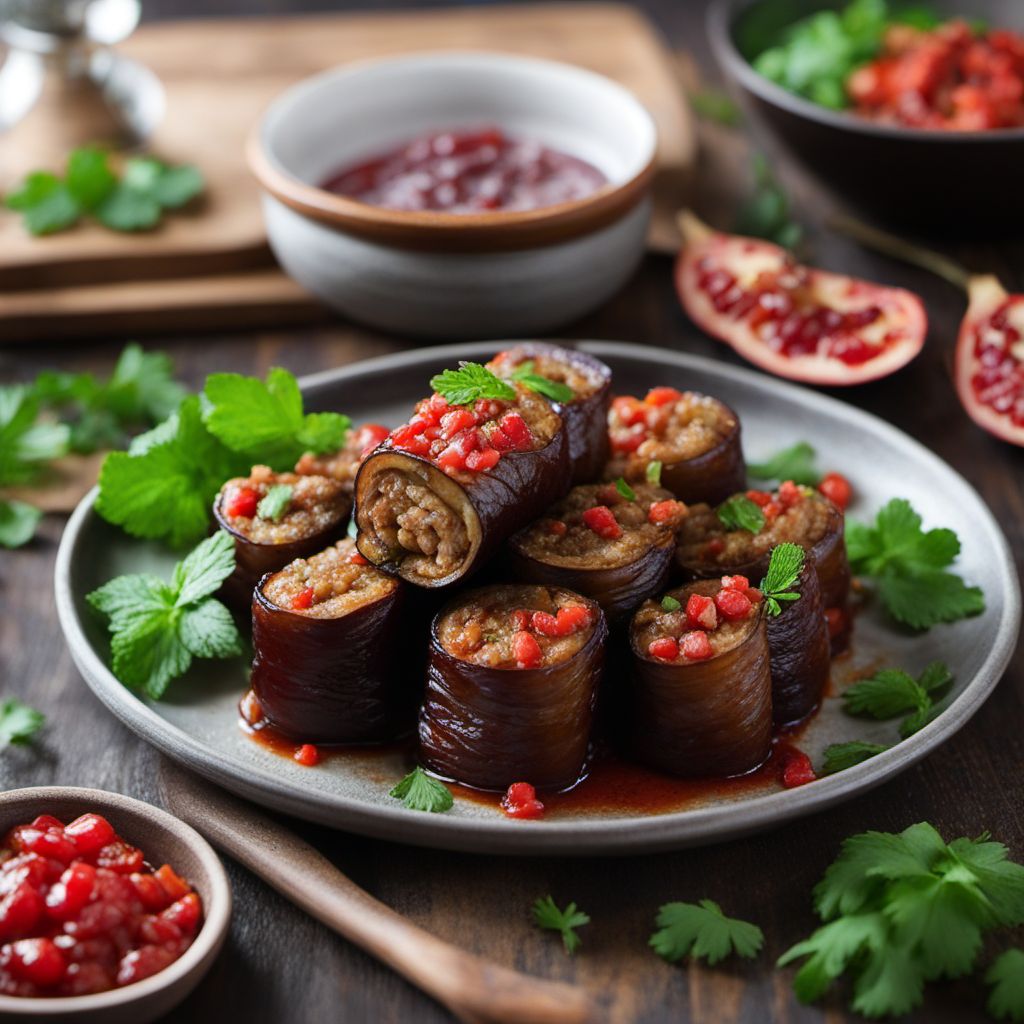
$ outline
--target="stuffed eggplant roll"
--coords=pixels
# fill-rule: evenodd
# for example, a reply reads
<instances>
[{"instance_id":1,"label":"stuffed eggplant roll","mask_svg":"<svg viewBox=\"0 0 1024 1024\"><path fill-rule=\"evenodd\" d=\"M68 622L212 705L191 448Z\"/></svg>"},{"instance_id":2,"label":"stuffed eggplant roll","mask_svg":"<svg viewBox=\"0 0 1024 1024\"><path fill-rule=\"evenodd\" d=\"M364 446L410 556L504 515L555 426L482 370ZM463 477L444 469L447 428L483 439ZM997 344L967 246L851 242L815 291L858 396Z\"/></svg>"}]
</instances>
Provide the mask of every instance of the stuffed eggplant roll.
<instances>
[{"instance_id":1,"label":"stuffed eggplant roll","mask_svg":"<svg viewBox=\"0 0 1024 1024\"><path fill-rule=\"evenodd\" d=\"M652 478L652 466L659 477L658 482L686 503L703 501L714 504L745 486L745 464L742 451L739 419L731 409L716 399L694 392L681 392L669 387L656 387L642 400L627 395L613 399L609 420L612 460L605 475L608 480L621 476L631 482Z\"/></svg>"},{"instance_id":2,"label":"stuffed eggplant roll","mask_svg":"<svg viewBox=\"0 0 1024 1024\"><path fill-rule=\"evenodd\" d=\"M266 573L278 570L294 559L305 557L323 549L345 534L353 503L340 482L326 477L274 472L265 466L254 466L249 478L235 478L224 484L214 503L214 515L218 525L232 536L235 542L236 568L223 587L224 597L239 608L248 608L255 586Z\"/></svg>"},{"instance_id":3,"label":"stuffed eggplant roll","mask_svg":"<svg viewBox=\"0 0 1024 1024\"><path fill-rule=\"evenodd\" d=\"M419 720L419 751L421 763L440 776L477 789L503 791L514 782L526 781L538 788L560 790L573 786L584 774L607 633L604 617L597 603L562 588L528 585L498 585L465 592L443 610L433 624L426 693Z\"/></svg>"},{"instance_id":4,"label":"stuffed eggplant roll","mask_svg":"<svg viewBox=\"0 0 1024 1024\"><path fill-rule=\"evenodd\" d=\"M742 587L724 587L722 581L704 580L670 591L662 600L648 600L635 614L629 630L634 672L629 703L630 745L635 756L658 769L682 777L736 776L757 768L770 754L772 731L771 684L765 615L759 593Z\"/></svg>"},{"instance_id":5,"label":"stuffed eggplant roll","mask_svg":"<svg viewBox=\"0 0 1024 1024\"><path fill-rule=\"evenodd\" d=\"M351 495L354 491L355 479L362 460L389 435L387 428L376 424L365 424L359 428L350 432L344 446L336 452L320 455L307 452L299 460L295 467L295 473L302 475L316 475L329 477L342 483L347 493Z\"/></svg>"},{"instance_id":6,"label":"stuffed eggplant roll","mask_svg":"<svg viewBox=\"0 0 1024 1024\"><path fill-rule=\"evenodd\" d=\"M416 694L401 662L402 645L396 641L404 622L405 585L371 566L358 554L353 541L347 538L308 559L299 559L263 578L252 596L254 659L250 684L267 719L285 734L299 741L317 743L361 743L389 740L413 725Z\"/></svg>"},{"instance_id":7,"label":"stuffed eggplant roll","mask_svg":"<svg viewBox=\"0 0 1024 1024\"><path fill-rule=\"evenodd\" d=\"M849 640L850 620L848 609L850 574L844 539L844 515L834 504L815 490L786 481L774 492L748 491L733 498L745 498L748 510L752 504L758 506L763 522L759 529L733 528L722 520L723 508L715 509L702 505L692 506L679 532L677 562L688 578L704 578L725 574L743 574L756 583L766 572L771 550L777 544L788 541L801 544L816 570L833 653L844 650ZM757 526L758 519L756 515L747 525Z\"/></svg>"},{"instance_id":8,"label":"stuffed eggplant roll","mask_svg":"<svg viewBox=\"0 0 1024 1024\"><path fill-rule=\"evenodd\" d=\"M665 587L672 568L676 530L688 511L670 492L646 483L631 487L621 482L617 484L593 484L576 486L566 497L547 510L543 517L513 536L509 543L509 569L516 580L569 588L598 602L611 623L631 613L646 599Z\"/></svg>"},{"instance_id":9,"label":"stuffed eggplant roll","mask_svg":"<svg viewBox=\"0 0 1024 1024\"><path fill-rule=\"evenodd\" d=\"M571 479L574 484L598 480L610 454L607 419L611 397L611 369L601 361L586 353L541 342L521 344L498 354L488 365L493 372L504 378L534 375L571 389L572 395L556 402L567 433ZM553 392L541 391L557 401Z\"/></svg>"},{"instance_id":10,"label":"stuffed eggplant roll","mask_svg":"<svg viewBox=\"0 0 1024 1024\"><path fill-rule=\"evenodd\" d=\"M395 431L363 461L356 480L356 519L359 551L372 563L421 587L443 587L462 579L476 569L516 531L568 491L567 437L558 414L547 400L517 384L512 400L480 399L468 406L452 406L438 393L420 403L411 421Z\"/></svg>"},{"instance_id":11,"label":"stuffed eggplant roll","mask_svg":"<svg viewBox=\"0 0 1024 1024\"><path fill-rule=\"evenodd\" d=\"M767 617L767 631L770 656L773 719L776 726L792 725L808 717L820 703L829 676L830 662L830 643L816 569L809 559L803 566L793 591L800 595L796 601L780 602L781 612L776 616Z\"/></svg>"}]
</instances>

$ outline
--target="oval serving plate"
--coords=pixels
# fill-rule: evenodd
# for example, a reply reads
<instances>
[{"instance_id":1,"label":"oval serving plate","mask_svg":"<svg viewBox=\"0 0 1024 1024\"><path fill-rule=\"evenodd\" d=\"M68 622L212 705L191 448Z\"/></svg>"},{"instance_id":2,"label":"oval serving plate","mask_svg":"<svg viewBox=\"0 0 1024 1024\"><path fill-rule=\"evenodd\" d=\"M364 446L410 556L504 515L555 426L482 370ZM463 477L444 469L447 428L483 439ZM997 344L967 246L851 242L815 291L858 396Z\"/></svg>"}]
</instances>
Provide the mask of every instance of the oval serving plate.
<instances>
[{"instance_id":1,"label":"oval serving plate","mask_svg":"<svg viewBox=\"0 0 1024 1024\"><path fill-rule=\"evenodd\" d=\"M870 606L857 617L853 654L837 663L831 695L798 742L817 764L827 744L854 739L895 744L897 723L866 721L844 715L837 692L859 667L887 663L917 671L933 658L947 662L956 678L947 709L920 732L864 763L800 788L710 796L669 813L641 814L624 811L581 811L536 822L507 820L496 807L460 797L445 815L406 811L387 791L408 767L398 752L336 754L312 770L274 753L247 737L238 726L237 702L247 687L247 666L240 660L198 664L157 703L137 696L117 681L107 667L109 650L105 626L86 605L85 594L117 574L148 571L167 574L177 557L156 544L131 539L93 512L94 491L81 502L64 532L56 563L55 588L60 621L75 662L95 694L128 727L170 757L253 802L337 828L398 841L458 850L527 854L601 854L674 849L733 837L771 827L845 800L893 777L933 750L964 725L992 691L1009 661L1020 628L1020 590L1007 541L977 493L961 476L917 442L882 421L835 400L749 371L690 356L626 343L582 342L578 346L604 359L613 369L617 392L635 392L658 383L706 391L728 402L742 416L746 454L752 461L801 439L811 439L819 450L821 465L847 474L857 494L849 515L867 519L892 496L908 497L928 526L951 526L964 543L956 571L984 589L988 610L981 616L919 634L902 633ZM343 410L357 423L369 420L397 425L424 393L429 376L461 358L483 361L502 346L496 342L418 349L307 377L302 384L310 408Z\"/></svg>"}]
</instances>

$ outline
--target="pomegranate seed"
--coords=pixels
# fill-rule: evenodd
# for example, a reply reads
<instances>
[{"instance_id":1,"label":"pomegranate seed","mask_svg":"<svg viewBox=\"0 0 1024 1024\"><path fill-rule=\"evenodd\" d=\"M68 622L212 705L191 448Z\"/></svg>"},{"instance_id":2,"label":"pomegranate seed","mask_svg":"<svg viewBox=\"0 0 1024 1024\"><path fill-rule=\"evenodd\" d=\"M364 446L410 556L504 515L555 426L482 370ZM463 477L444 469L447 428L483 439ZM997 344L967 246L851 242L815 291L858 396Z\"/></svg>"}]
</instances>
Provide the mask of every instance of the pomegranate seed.
<instances>
[{"instance_id":1,"label":"pomegranate seed","mask_svg":"<svg viewBox=\"0 0 1024 1024\"><path fill-rule=\"evenodd\" d=\"M585 525L602 538L608 540L614 540L620 538L624 532L607 506L599 505L584 511L582 518Z\"/></svg>"},{"instance_id":2,"label":"pomegranate seed","mask_svg":"<svg viewBox=\"0 0 1024 1024\"><path fill-rule=\"evenodd\" d=\"M533 445L533 436L529 427L521 415L514 412L508 412L499 421L499 427L513 442L516 448L521 451L530 450Z\"/></svg>"},{"instance_id":3,"label":"pomegranate seed","mask_svg":"<svg viewBox=\"0 0 1024 1024\"><path fill-rule=\"evenodd\" d=\"M49 938L26 938L13 943L6 959L6 966L13 974L32 984L45 988L54 986L63 979L66 969L66 963L63 955Z\"/></svg>"},{"instance_id":4,"label":"pomegranate seed","mask_svg":"<svg viewBox=\"0 0 1024 1024\"><path fill-rule=\"evenodd\" d=\"M199 923L201 916L201 907L198 896L194 892L190 892L162 911L160 916L164 920L175 925L184 935L192 935Z\"/></svg>"},{"instance_id":5,"label":"pomegranate seed","mask_svg":"<svg viewBox=\"0 0 1024 1024\"><path fill-rule=\"evenodd\" d=\"M353 564L365 566L370 564L368 560L358 550L354 550L347 556L347 562Z\"/></svg>"},{"instance_id":6,"label":"pomegranate seed","mask_svg":"<svg viewBox=\"0 0 1024 1024\"><path fill-rule=\"evenodd\" d=\"M440 422L441 435L444 439L449 440L462 431L471 427L475 427L478 422L477 416L470 410L465 408L456 408L442 415Z\"/></svg>"},{"instance_id":7,"label":"pomegranate seed","mask_svg":"<svg viewBox=\"0 0 1024 1024\"><path fill-rule=\"evenodd\" d=\"M77 861L66 869L62 874L59 881L52 886L46 896L45 904L48 915L57 920L66 920L76 915L91 898L96 880L96 868L85 862Z\"/></svg>"},{"instance_id":8,"label":"pomegranate seed","mask_svg":"<svg viewBox=\"0 0 1024 1024\"><path fill-rule=\"evenodd\" d=\"M677 641L671 637L661 637L649 643L648 652L651 657L666 661L672 661L677 658L679 651L679 647Z\"/></svg>"},{"instance_id":9,"label":"pomegranate seed","mask_svg":"<svg viewBox=\"0 0 1024 1024\"><path fill-rule=\"evenodd\" d=\"M24 934L32 929L43 912L43 899L38 890L28 881L23 881L0 899L0 942Z\"/></svg>"},{"instance_id":10,"label":"pomegranate seed","mask_svg":"<svg viewBox=\"0 0 1024 1024\"><path fill-rule=\"evenodd\" d=\"M171 901L181 898L191 890L187 882L183 879L168 865L164 864L153 874Z\"/></svg>"},{"instance_id":11,"label":"pomegranate seed","mask_svg":"<svg viewBox=\"0 0 1024 1024\"><path fill-rule=\"evenodd\" d=\"M560 629L556 616L544 611L535 611L531 618L531 626L534 631L543 635L551 637L563 635Z\"/></svg>"},{"instance_id":12,"label":"pomegranate seed","mask_svg":"<svg viewBox=\"0 0 1024 1024\"><path fill-rule=\"evenodd\" d=\"M511 784L502 800L501 805L507 816L519 819L536 819L542 817L544 813L544 806L536 797L536 792L534 787L528 783L519 782Z\"/></svg>"},{"instance_id":13,"label":"pomegranate seed","mask_svg":"<svg viewBox=\"0 0 1024 1024\"><path fill-rule=\"evenodd\" d=\"M568 635L590 625L592 620L592 614L590 609L584 605L570 605L559 609L557 616L558 628L563 631L563 635Z\"/></svg>"},{"instance_id":14,"label":"pomegranate seed","mask_svg":"<svg viewBox=\"0 0 1024 1024\"><path fill-rule=\"evenodd\" d=\"M713 630L718 626L718 617L714 601L708 596L692 593L688 599L685 611L686 612L687 626L692 629Z\"/></svg>"},{"instance_id":15,"label":"pomegranate seed","mask_svg":"<svg viewBox=\"0 0 1024 1024\"><path fill-rule=\"evenodd\" d=\"M721 588L727 590L733 590L741 592L749 591L750 585L748 578L742 575L728 575L721 578Z\"/></svg>"},{"instance_id":16,"label":"pomegranate seed","mask_svg":"<svg viewBox=\"0 0 1024 1024\"><path fill-rule=\"evenodd\" d=\"M826 475L819 485L819 490L822 494L842 511L846 509L852 496L852 488L848 480L840 474L834 472Z\"/></svg>"},{"instance_id":17,"label":"pomegranate seed","mask_svg":"<svg viewBox=\"0 0 1024 1024\"><path fill-rule=\"evenodd\" d=\"M257 490L249 487L242 487L235 490L229 498L225 508L227 515L231 517L244 517L251 518L255 516L261 496Z\"/></svg>"},{"instance_id":18,"label":"pomegranate seed","mask_svg":"<svg viewBox=\"0 0 1024 1024\"><path fill-rule=\"evenodd\" d=\"M714 651L706 633L702 631L694 631L686 633L681 639L680 648L682 653L688 660L707 660L713 656Z\"/></svg>"},{"instance_id":19,"label":"pomegranate seed","mask_svg":"<svg viewBox=\"0 0 1024 1024\"><path fill-rule=\"evenodd\" d=\"M797 485L791 480L783 481L778 490L778 499L781 505L785 508L791 508L803 501L804 496L803 493Z\"/></svg>"},{"instance_id":20,"label":"pomegranate seed","mask_svg":"<svg viewBox=\"0 0 1024 1024\"><path fill-rule=\"evenodd\" d=\"M294 597L291 602L291 609L298 610L308 609L313 603L315 595L313 587L307 587Z\"/></svg>"},{"instance_id":21,"label":"pomegranate seed","mask_svg":"<svg viewBox=\"0 0 1024 1024\"><path fill-rule=\"evenodd\" d=\"M373 423L362 425L356 434L354 444L360 451L360 457L364 458L370 451L381 443L387 438L389 433L386 427Z\"/></svg>"},{"instance_id":22,"label":"pomegranate seed","mask_svg":"<svg viewBox=\"0 0 1024 1024\"><path fill-rule=\"evenodd\" d=\"M176 959L175 953L163 947L152 945L147 945L126 954L119 963L116 980L118 986L123 986L137 982L158 973Z\"/></svg>"},{"instance_id":23,"label":"pomegranate seed","mask_svg":"<svg viewBox=\"0 0 1024 1024\"><path fill-rule=\"evenodd\" d=\"M747 617L750 613L753 606L746 594L736 590L729 590L723 589L716 594L714 599L716 607L723 618L727 621L738 621Z\"/></svg>"},{"instance_id":24,"label":"pomegranate seed","mask_svg":"<svg viewBox=\"0 0 1024 1024\"><path fill-rule=\"evenodd\" d=\"M491 469L497 464L501 457L500 453L493 448L488 447L481 450L476 450L471 452L466 456L465 463L466 468L472 471L477 472L485 471Z\"/></svg>"},{"instance_id":25,"label":"pomegranate seed","mask_svg":"<svg viewBox=\"0 0 1024 1024\"><path fill-rule=\"evenodd\" d=\"M760 507L763 508L772 501L772 497L770 493L758 490L747 490L746 497Z\"/></svg>"},{"instance_id":26,"label":"pomegranate seed","mask_svg":"<svg viewBox=\"0 0 1024 1024\"><path fill-rule=\"evenodd\" d=\"M81 816L64 828L64 834L73 841L79 853L86 855L94 853L114 840L115 836L115 831L108 821L100 815L90 813Z\"/></svg>"},{"instance_id":27,"label":"pomegranate seed","mask_svg":"<svg viewBox=\"0 0 1024 1024\"><path fill-rule=\"evenodd\" d=\"M681 517L686 510L686 506L680 502L670 499L653 503L649 508L648 517L649 522L656 525L667 524Z\"/></svg>"},{"instance_id":28,"label":"pomegranate seed","mask_svg":"<svg viewBox=\"0 0 1024 1024\"><path fill-rule=\"evenodd\" d=\"M669 404L677 401L683 397L681 392L671 387L660 386L649 390L644 400L648 405L661 406Z\"/></svg>"},{"instance_id":29,"label":"pomegranate seed","mask_svg":"<svg viewBox=\"0 0 1024 1024\"><path fill-rule=\"evenodd\" d=\"M543 652L534 636L526 631L519 631L513 636L512 645L512 652L519 668L529 669L538 667L543 661Z\"/></svg>"},{"instance_id":30,"label":"pomegranate seed","mask_svg":"<svg viewBox=\"0 0 1024 1024\"><path fill-rule=\"evenodd\" d=\"M167 907L171 900L166 890L156 877L151 874L136 873L131 874L129 878L135 890L136 895L146 910L153 912L157 912Z\"/></svg>"},{"instance_id":31,"label":"pomegranate seed","mask_svg":"<svg viewBox=\"0 0 1024 1024\"><path fill-rule=\"evenodd\" d=\"M31 824L32 827L43 831L58 830L63 830L64 826L62 822L53 816L44 814L36 817Z\"/></svg>"},{"instance_id":32,"label":"pomegranate seed","mask_svg":"<svg viewBox=\"0 0 1024 1024\"><path fill-rule=\"evenodd\" d=\"M815 781L817 777L809 757L801 751L793 749L784 756L782 764L782 785L786 788L794 788Z\"/></svg>"},{"instance_id":33,"label":"pomegranate seed","mask_svg":"<svg viewBox=\"0 0 1024 1024\"><path fill-rule=\"evenodd\" d=\"M513 612L513 621L518 631L524 631L529 628L531 619L531 613L523 609L518 609Z\"/></svg>"},{"instance_id":34,"label":"pomegranate seed","mask_svg":"<svg viewBox=\"0 0 1024 1024\"><path fill-rule=\"evenodd\" d=\"M315 745L309 744L304 744L297 748L293 756L294 760L300 764L307 767L313 767L319 763L320 757L318 749Z\"/></svg>"}]
</instances>

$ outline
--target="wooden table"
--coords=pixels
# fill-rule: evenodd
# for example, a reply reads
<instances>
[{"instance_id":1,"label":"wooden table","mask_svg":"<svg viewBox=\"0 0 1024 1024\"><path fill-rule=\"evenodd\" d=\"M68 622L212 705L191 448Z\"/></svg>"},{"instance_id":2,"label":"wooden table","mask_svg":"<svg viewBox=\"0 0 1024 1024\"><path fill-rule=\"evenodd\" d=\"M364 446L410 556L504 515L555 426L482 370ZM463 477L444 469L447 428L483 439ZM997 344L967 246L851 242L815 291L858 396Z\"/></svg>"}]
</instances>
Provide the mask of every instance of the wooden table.
<instances>
[{"instance_id":1,"label":"wooden table","mask_svg":"<svg viewBox=\"0 0 1024 1024\"><path fill-rule=\"evenodd\" d=\"M601 993L618 1021L677 1022L843 1021L851 1018L838 997L812 1008L795 1002L789 973L773 970L774 958L814 927L809 894L845 836L867 829L898 830L923 819L935 823L947 838L989 830L1024 860L1024 661L1019 650L1007 676L973 721L938 752L883 787L850 803L762 836L691 852L625 859L502 859L434 852L360 839L305 825L295 826L364 887L424 927L504 964L543 976L574 981ZM237 905L229 944L206 981L168 1020L187 1022L425 1022L448 1020L446 1013L412 988L290 906L246 871L229 864ZM47 712L47 730L32 748L7 750L0 759L3 788L61 783L103 787L155 801L157 754L104 711L77 674L59 634L52 592L53 559L64 521L48 516L37 541L22 551L0 554L0 696L14 695ZM866 255L844 241L811 233L818 262L913 288L925 298L933 323L925 353L897 377L840 396L885 418L925 443L969 477L989 502L1019 556L1024 553L1024 452L997 442L970 424L957 403L948 372L962 300L951 288L926 274ZM317 330L154 339L151 344L171 351L182 379L197 388L207 372L226 369L261 374L272 364L305 373L404 348L405 342L340 323ZM665 901L708 896L718 900L728 913L760 922L768 947L755 962L727 963L718 969L667 966L645 948L656 910ZM730 359L687 320L674 298L669 261L651 256L623 294L564 334L632 341ZM45 367L108 371L125 338L85 346L37 345L0 352L0 381L28 378ZM554 936L531 928L527 910L534 899L549 892L560 902L574 900L592 916L581 953L570 960ZM932 986L915 1022L983 1021L981 985L972 981ZM299 5L283 0L146 0L151 17L339 7L335 0ZM675 45L692 47L700 64L709 65L702 29L703 3L647 0L646 6ZM1021 289L1021 246L965 250L974 265L998 271L1009 286ZM811 226L828 210L828 200L788 164L781 171ZM738 146L718 127L706 129L711 157L737 172ZM719 201L721 172L706 167L700 207L713 212Z\"/></svg>"}]
</instances>

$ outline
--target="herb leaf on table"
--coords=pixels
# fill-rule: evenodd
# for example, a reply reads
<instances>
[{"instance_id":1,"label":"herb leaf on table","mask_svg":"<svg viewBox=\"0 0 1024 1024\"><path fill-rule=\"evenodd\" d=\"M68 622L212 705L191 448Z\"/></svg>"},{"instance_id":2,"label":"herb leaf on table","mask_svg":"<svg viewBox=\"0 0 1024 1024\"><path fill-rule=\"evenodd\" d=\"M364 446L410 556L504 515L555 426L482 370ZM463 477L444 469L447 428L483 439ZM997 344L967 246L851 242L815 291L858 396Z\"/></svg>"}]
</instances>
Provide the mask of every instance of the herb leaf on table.
<instances>
[{"instance_id":1,"label":"herb leaf on table","mask_svg":"<svg viewBox=\"0 0 1024 1024\"><path fill-rule=\"evenodd\" d=\"M564 910L560 910L554 902L552 897L549 895L536 900L531 909L534 923L538 928L559 932L566 952L572 956L580 947L582 942L575 929L590 923L591 919L586 913L579 910L574 902L568 903Z\"/></svg>"},{"instance_id":2,"label":"herb leaf on table","mask_svg":"<svg viewBox=\"0 0 1024 1024\"><path fill-rule=\"evenodd\" d=\"M991 987L987 1007L990 1014L997 1019L1007 1019L1018 1022L1024 1020L1024 950L1012 948L1002 953L991 966L985 976L985 980Z\"/></svg>"},{"instance_id":3,"label":"herb leaf on table","mask_svg":"<svg viewBox=\"0 0 1024 1024\"><path fill-rule=\"evenodd\" d=\"M764 938L761 929L754 924L725 916L718 904L709 899L703 899L697 904L678 902L665 904L660 909L655 923L660 927L650 938L649 944L659 956L670 962L676 962L690 954L695 958L705 958L711 966L733 953L746 958L754 958L763 946Z\"/></svg>"},{"instance_id":4,"label":"herb leaf on table","mask_svg":"<svg viewBox=\"0 0 1024 1024\"><path fill-rule=\"evenodd\" d=\"M0 545L9 548L17 548L28 542L34 535L42 514L41 510L20 500L0 498Z\"/></svg>"},{"instance_id":5,"label":"herb leaf on table","mask_svg":"<svg viewBox=\"0 0 1024 1024\"><path fill-rule=\"evenodd\" d=\"M186 558L176 565L170 584L150 574L121 575L87 595L87 601L109 620L114 675L128 687L142 690L155 701L163 696L170 680L183 674L190 667L193 657L224 658L242 653L241 637L227 608L211 595L235 568L234 540L222 530L200 543Z\"/></svg>"},{"instance_id":6,"label":"herb leaf on table","mask_svg":"<svg viewBox=\"0 0 1024 1024\"><path fill-rule=\"evenodd\" d=\"M740 208L733 228L737 234L766 239L786 249L795 249L803 239L803 227L792 218L790 199L772 172L766 158L761 154L755 154L752 160L754 187L752 193Z\"/></svg>"},{"instance_id":7,"label":"herb leaf on table","mask_svg":"<svg viewBox=\"0 0 1024 1024\"><path fill-rule=\"evenodd\" d=\"M9 698L0 703L0 750L9 745L25 745L39 732L45 722L45 715L15 698Z\"/></svg>"}]
</instances>

